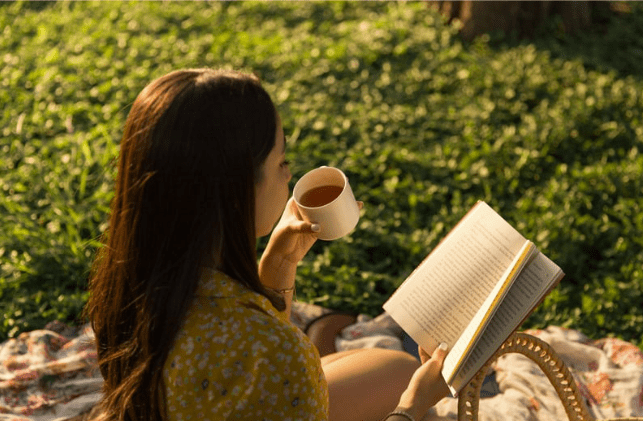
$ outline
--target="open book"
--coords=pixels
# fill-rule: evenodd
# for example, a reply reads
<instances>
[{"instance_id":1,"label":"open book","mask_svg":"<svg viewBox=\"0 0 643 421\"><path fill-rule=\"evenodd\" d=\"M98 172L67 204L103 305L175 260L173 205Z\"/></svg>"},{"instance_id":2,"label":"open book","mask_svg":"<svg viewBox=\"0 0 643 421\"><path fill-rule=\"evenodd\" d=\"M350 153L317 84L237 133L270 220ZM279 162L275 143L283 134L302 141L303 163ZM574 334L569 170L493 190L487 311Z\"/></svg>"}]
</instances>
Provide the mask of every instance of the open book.
<instances>
[{"instance_id":1,"label":"open book","mask_svg":"<svg viewBox=\"0 0 643 421\"><path fill-rule=\"evenodd\" d=\"M564 275L561 269L484 202L478 202L411 274L382 307L429 355L442 342L449 344L449 352L443 366L442 374L454 397L469 382L502 344L540 303Z\"/></svg>"}]
</instances>

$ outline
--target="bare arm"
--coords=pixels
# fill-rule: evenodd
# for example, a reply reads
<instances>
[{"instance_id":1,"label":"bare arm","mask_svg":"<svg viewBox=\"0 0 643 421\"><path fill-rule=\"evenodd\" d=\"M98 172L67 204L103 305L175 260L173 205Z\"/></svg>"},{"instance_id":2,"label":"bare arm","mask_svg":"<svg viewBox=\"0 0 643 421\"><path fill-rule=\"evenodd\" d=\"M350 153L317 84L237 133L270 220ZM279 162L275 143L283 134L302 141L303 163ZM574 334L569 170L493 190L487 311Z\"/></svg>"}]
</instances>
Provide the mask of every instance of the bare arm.
<instances>
[{"instance_id":1,"label":"bare arm","mask_svg":"<svg viewBox=\"0 0 643 421\"><path fill-rule=\"evenodd\" d=\"M288 318L290 318L295 284L296 264L282 258L264 253L259 265L259 276L262 283L265 287L275 290L288 290L281 293L285 300L286 306L285 312Z\"/></svg>"},{"instance_id":2,"label":"bare arm","mask_svg":"<svg viewBox=\"0 0 643 421\"><path fill-rule=\"evenodd\" d=\"M445 344L437 348L430 357L422 348L418 348L423 365L417 369L409 383L408 387L402 395L396 409L404 412L411 416L413 420L418 421L422 419L430 408L436 404L443 398L449 395L449 390L441 374L442 365L447 354L447 349ZM409 418L403 415L391 415L384 420L387 421L409 421Z\"/></svg>"},{"instance_id":3,"label":"bare arm","mask_svg":"<svg viewBox=\"0 0 643 421\"><path fill-rule=\"evenodd\" d=\"M276 290L293 289L295 285L295 280L297 264L301 261L317 239L313 228L319 228L303 220L292 197L288 202L281 218L274 229L259 263L259 276L263 286ZM286 303L286 315L290 317L291 308L294 291L283 292Z\"/></svg>"},{"instance_id":4,"label":"bare arm","mask_svg":"<svg viewBox=\"0 0 643 421\"><path fill-rule=\"evenodd\" d=\"M450 394L449 389L441 374L442 367L447 354L447 346L444 342L429 355L423 348L418 347L422 365L414 374L407 389L402 395L399 405L401 407L405 407L418 412L418 419L420 419L425 415L427 411L442 399Z\"/></svg>"},{"instance_id":5,"label":"bare arm","mask_svg":"<svg viewBox=\"0 0 643 421\"><path fill-rule=\"evenodd\" d=\"M303 220L301 215L292 197L288 202L281 218L274 229L259 264L259 277L264 286L277 290L290 289L295 287L295 278L297 265L305 256L317 239L316 233L319 232L319 226ZM283 294L286 301L286 314L290 317L291 306L294 293L290 291ZM364 206L363 202L357 201L360 210Z\"/></svg>"}]
</instances>

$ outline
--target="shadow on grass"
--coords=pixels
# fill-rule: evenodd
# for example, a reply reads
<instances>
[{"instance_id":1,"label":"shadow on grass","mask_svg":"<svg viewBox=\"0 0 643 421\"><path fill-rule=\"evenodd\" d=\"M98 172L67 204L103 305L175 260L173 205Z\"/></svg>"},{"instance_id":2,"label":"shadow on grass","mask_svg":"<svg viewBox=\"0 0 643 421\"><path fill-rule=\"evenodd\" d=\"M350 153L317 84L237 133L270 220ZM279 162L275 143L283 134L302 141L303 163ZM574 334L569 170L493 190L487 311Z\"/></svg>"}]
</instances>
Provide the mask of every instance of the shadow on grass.
<instances>
[{"instance_id":1,"label":"shadow on grass","mask_svg":"<svg viewBox=\"0 0 643 421\"><path fill-rule=\"evenodd\" d=\"M540 28L536 31L536 35L530 39L521 39L515 34L492 33L489 45L496 50L508 49L527 43L535 45L537 49L550 51L552 59L572 60L580 59L586 69L604 72L614 71L620 77L630 76L640 80L643 66L643 2L590 2L592 26L576 34L565 34L562 19L558 16L553 16Z\"/></svg>"}]
</instances>

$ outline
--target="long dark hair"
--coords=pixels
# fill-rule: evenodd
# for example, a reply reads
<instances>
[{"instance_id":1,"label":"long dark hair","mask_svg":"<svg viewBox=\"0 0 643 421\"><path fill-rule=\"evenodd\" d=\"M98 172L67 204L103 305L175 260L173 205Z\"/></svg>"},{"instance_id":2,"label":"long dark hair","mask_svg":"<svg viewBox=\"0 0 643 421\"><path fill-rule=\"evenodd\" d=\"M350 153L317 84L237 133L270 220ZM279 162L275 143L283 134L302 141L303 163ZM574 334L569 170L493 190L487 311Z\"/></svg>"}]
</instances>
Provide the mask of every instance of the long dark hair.
<instances>
[{"instance_id":1,"label":"long dark hair","mask_svg":"<svg viewBox=\"0 0 643 421\"><path fill-rule=\"evenodd\" d=\"M108 229L92 269L89 300L86 309L96 336L100 369L105 380L102 408L103 419L160 421L167 418L164 403L163 366L194 295L203 266L210 264L269 299L279 311L285 308L284 299L263 288L258 275L256 250L254 185L259 181L262 164L275 144L276 112L271 99L255 77L237 72L195 69L175 71L152 82L137 97L127 118L121 143L117 180Z\"/></svg>"}]
</instances>

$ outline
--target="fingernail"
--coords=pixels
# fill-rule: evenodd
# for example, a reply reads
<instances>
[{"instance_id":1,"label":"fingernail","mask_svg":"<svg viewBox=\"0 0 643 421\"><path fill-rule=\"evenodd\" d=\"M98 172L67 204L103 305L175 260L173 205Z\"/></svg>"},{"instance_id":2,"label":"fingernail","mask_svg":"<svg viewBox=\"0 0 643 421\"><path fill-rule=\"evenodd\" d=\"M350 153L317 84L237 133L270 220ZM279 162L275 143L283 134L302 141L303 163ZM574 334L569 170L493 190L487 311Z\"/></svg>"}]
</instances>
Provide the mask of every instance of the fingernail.
<instances>
[{"instance_id":1,"label":"fingernail","mask_svg":"<svg viewBox=\"0 0 643 421\"><path fill-rule=\"evenodd\" d=\"M319 232L320 230L321 229L319 224L312 224L311 226L311 230L314 232Z\"/></svg>"},{"instance_id":2,"label":"fingernail","mask_svg":"<svg viewBox=\"0 0 643 421\"><path fill-rule=\"evenodd\" d=\"M443 343L440 344L439 347L440 350L445 351L448 349L448 344L443 342Z\"/></svg>"}]
</instances>

